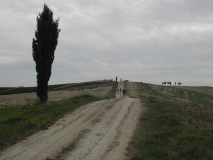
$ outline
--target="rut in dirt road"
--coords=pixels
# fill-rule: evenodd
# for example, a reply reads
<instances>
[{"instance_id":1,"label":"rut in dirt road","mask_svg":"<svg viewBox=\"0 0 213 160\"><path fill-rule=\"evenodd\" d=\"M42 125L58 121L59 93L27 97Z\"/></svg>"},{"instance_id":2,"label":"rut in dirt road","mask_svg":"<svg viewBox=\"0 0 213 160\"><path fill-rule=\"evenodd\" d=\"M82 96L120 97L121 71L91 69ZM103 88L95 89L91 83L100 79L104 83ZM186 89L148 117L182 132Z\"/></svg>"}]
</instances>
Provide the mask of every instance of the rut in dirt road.
<instances>
[{"instance_id":1,"label":"rut in dirt road","mask_svg":"<svg viewBox=\"0 0 213 160\"><path fill-rule=\"evenodd\" d=\"M92 160L126 159L125 152L126 154L126 148L132 135L140 114L143 112L143 108L139 99L127 98L129 97L123 98L118 92L116 96L121 98L99 101L83 106L61 119L48 129L37 133L25 140L9 148L0 154L0 159L8 160L17 159L21 160L26 159L32 160L53 159L60 159L71 160L82 159L86 160L92 159Z\"/></svg>"}]
</instances>

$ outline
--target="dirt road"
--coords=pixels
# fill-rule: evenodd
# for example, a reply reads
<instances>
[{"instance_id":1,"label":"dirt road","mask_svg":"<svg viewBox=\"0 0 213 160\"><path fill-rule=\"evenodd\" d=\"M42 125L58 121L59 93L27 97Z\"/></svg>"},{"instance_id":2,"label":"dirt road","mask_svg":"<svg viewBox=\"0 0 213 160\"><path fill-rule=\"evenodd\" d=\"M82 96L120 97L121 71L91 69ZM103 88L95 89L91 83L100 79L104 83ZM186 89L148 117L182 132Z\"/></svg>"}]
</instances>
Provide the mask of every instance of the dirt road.
<instances>
[{"instance_id":1,"label":"dirt road","mask_svg":"<svg viewBox=\"0 0 213 160\"><path fill-rule=\"evenodd\" d=\"M96 102L83 106L61 119L48 129L37 133L25 140L9 148L0 154L0 159L3 160L13 159L20 160L26 159L31 160L59 159L72 160L117 160L117 159L122 160L126 159L125 152L126 154L126 148L132 135L140 114L144 111L144 110L139 99L135 99L126 97L124 99L120 92L116 92L116 99L105 100ZM123 88L123 83L117 87Z\"/></svg>"}]
</instances>

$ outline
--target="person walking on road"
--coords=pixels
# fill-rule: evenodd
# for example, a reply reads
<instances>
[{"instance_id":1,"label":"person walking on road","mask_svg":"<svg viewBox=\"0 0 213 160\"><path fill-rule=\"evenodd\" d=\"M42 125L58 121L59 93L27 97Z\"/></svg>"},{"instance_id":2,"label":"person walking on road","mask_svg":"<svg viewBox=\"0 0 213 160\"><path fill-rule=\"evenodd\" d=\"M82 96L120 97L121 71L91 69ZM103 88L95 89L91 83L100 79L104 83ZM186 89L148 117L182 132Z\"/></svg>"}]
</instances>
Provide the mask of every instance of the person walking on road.
<instances>
[{"instance_id":1,"label":"person walking on road","mask_svg":"<svg viewBox=\"0 0 213 160\"><path fill-rule=\"evenodd\" d=\"M126 89L123 89L122 92L125 99L125 97Z\"/></svg>"},{"instance_id":2,"label":"person walking on road","mask_svg":"<svg viewBox=\"0 0 213 160\"><path fill-rule=\"evenodd\" d=\"M119 90L121 89L117 88L117 92L119 92Z\"/></svg>"}]
</instances>

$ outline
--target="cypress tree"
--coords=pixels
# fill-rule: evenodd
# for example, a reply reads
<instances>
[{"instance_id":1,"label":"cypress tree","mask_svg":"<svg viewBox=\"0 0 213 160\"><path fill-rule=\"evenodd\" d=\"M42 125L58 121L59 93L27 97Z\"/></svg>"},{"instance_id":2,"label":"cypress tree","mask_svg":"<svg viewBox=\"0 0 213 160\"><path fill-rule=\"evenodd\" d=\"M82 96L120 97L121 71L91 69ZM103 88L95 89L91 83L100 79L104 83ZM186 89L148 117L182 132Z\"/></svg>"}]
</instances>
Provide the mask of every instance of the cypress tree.
<instances>
[{"instance_id":1,"label":"cypress tree","mask_svg":"<svg viewBox=\"0 0 213 160\"><path fill-rule=\"evenodd\" d=\"M35 32L35 38L33 38L32 43L32 48L33 50L32 55L34 60L36 64L37 80L37 95L39 98L41 103L45 102L48 98L48 93L47 95L48 89L48 82L50 78L51 74L51 70L53 61L55 56L54 55L55 50L58 43L58 38L60 30L58 27L59 21L59 17L57 20L53 20L53 13L48 7L45 3L44 5L43 12L38 15L37 19L36 17L37 23L37 29Z\"/></svg>"}]
</instances>

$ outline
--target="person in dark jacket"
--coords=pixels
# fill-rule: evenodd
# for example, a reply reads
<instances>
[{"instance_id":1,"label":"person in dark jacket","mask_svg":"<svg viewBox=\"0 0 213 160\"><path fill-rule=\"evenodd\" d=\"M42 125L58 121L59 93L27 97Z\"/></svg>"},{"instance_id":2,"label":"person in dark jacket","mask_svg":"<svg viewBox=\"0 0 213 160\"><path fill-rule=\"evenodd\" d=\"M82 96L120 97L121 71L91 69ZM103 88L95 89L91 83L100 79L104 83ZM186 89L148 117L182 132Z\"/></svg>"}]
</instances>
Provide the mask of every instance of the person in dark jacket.
<instances>
[{"instance_id":1,"label":"person in dark jacket","mask_svg":"<svg viewBox=\"0 0 213 160\"><path fill-rule=\"evenodd\" d=\"M123 89L122 92L124 97L125 97L126 89Z\"/></svg>"}]
</instances>

